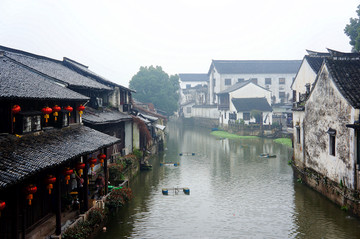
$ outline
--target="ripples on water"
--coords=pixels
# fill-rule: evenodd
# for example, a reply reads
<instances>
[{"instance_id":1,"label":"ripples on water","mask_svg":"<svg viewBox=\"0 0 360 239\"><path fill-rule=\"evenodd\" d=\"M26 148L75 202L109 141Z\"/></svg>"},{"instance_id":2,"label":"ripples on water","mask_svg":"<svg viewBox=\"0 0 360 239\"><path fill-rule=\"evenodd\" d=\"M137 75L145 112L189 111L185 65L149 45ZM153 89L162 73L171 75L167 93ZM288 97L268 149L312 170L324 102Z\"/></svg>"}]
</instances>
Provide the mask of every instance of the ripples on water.
<instances>
[{"instance_id":1,"label":"ripples on water","mask_svg":"<svg viewBox=\"0 0 360 239\"><path fill-rule=\"evenodd\" d=\"M355 238L360 237L360 223L358 219L350 218L336 206L315 192L300 184L294 182L291 167L286 164L291 157L291 151L285 147L264 139L246 140L218 140L211 136L208 130L192 128L183 130L170 122L169 129L168 150L165 155L153 160L153 170L149 172L143 172L131 184L136 198L126 207L121 210L116 217L111 218L108 228L108 232L99 234L99 238L251 238ZM171 187L190 187L190 195L185 195L181 192L175 196L169 190L169 196L162 196L161 189ZM159 161L174 162L180 162L180 166L159 166ZM264 152L277 155L277 158L260 158L259 155ZM196 156L179 156L178 152L196 152Z\"/></svg>"}]
</instances>

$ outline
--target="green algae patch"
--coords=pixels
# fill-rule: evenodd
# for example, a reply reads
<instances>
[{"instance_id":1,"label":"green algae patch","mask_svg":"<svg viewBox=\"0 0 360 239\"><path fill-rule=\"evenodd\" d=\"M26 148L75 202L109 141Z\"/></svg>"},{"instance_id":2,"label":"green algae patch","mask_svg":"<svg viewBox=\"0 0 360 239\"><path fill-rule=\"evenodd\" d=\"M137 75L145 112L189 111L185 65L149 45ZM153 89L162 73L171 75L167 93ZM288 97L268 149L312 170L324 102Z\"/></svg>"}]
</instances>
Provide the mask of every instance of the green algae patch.
<instances>
[{"instance_id":1,"label":"green algae patch","mask_svg":"<svg viewBox=\"0 0 360 239\"><path fill-rule=\"evenodd\" d=\"M235 139L254 139L259 137L256 136L242 136L234 134L229 133L225 131L212 131L211 134L212 135L216 137L222 138Z\"/></svg>"},{"instance_id":2,"label":"green algae patch","mask_svg":"<svg viewBox=\"0 0 360 239\"><path fill-rule=\"evenodd\" d=\"M287 138L277 138L279 139L275 139L274 142L285 145L288 147L292 148L292 143L291 139Z\"/></svg>"}]
</instances>

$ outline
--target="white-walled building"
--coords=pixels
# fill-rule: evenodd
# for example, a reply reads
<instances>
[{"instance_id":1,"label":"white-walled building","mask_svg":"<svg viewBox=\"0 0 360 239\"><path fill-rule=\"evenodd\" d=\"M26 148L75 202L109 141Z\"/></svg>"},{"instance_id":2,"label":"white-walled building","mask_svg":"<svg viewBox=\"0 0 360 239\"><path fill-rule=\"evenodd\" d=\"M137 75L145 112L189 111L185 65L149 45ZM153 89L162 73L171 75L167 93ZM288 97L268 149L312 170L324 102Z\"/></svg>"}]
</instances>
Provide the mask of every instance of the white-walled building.
<instances>
[{"instance_id":1,"label":"white-walled building","mask_svg":"<svg viewBox=\"0 0 360 239\"><path fill-rule=\"evenodd\" d=\"M219 112L220 110L219 123L222 125L227 125L232 120L244 120L244 124L255 123L255 119L249 115L253 109L262 112L263 118L263 124L272 124L272 119L271 98L272 94L271 91L264 88L256 84L251 81L244 81L246 82L237 83L226 89L218 93L219 102L218 107Z\"/></svg>"},{"instance_id":2,"label":"white-walled building","mask_svg":"<svg viewBox=\"0 0 360 239\"><path fill-rule=\"evenodd\" d=\"M329 54L322 54L305 56L292 88L297 96L293 109L294 136L294 152L293 163L295 175L307 184L340 205L345 206L355 214L360 215L359 197L360 183L360 126L359 121L360 111L360 55L356 53L343 53L329 50Z\"/></svg>"},{"instance_id":3,"label":"white-walled building","mask_svg":"<svg viewBox=\"0 0 360 239\"><path fill-rule=\"evenodd\" d=\"M195 102L198 104L206 104L207 90L208 79L208 75L206 74L196 73L181 73L180 75L179 73L180 95L180 105L182 105L191 102Z\"/></svg>"},{"instance_id":4,"label":"white-walled building","mask_svg":"<svg viewBox=\"0 0 360 239\"><path fill-rule=\"evenodd\" d=\"M217 94L225 90L235 84L248 81L251 81L256 84L271 91L273 99L273 103L285 103L289 102L292 96L290 87L300 66L301 62L300 60L212 60L212 62L208 73L209 81L209 91L208 104L217 104L218 102Z\"/></svg>"}]
</instances>

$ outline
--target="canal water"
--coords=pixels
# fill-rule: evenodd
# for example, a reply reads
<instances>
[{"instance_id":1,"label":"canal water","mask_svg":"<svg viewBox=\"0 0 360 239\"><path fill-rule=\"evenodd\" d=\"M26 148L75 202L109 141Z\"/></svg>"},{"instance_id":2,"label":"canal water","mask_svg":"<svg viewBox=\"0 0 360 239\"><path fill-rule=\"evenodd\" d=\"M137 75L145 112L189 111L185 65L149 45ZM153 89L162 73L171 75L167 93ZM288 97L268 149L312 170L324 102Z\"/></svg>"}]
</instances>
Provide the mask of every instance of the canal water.
<instances>
[{"instance_id":1,"label":"canal water","mask_svg":"<svg viewBox=\"0 0 360 239\"><path fill-rule=\"evenodd\" d=\"M210 130L191 126L185 126L180 123L169 122L167 129L168 136L167 151L151 160L153 166L152 170L139 173L130 183L135 197L129 204L112 215L109 219L106 232L102 232L96 237L101 239L114 238L337 238L360 238L360 220L353 217L317 193L293 179L292 169L288 164L292 154L292 150L269 139L244 139L238 140L218 139L210 135ZM167 196L162 194L162 188L170 188L175 188L189 187L191 195L186 195L181 191L176 195L172 189ZM277 158L262 158L258 156L262 153L276 154ZM179 166L160 165L160 162L179 162ZM183 152L183 156L178 155Z\"/></svg>"}]
</instances>

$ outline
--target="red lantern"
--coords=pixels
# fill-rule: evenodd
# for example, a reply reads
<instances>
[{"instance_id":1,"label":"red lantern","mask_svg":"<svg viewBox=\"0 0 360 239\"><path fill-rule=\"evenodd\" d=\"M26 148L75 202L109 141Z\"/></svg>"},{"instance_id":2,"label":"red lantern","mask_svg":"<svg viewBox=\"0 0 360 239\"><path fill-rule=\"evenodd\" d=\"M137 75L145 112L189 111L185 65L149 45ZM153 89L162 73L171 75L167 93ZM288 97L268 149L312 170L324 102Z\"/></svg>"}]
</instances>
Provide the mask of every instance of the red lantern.
<instances>
[{"instance_id":1,"label":"red lantern","mask_svg":"<svg viewBox=\"0 0 360 239\"><path fill-rule=\"evenodd\" d=\"M101 153L97 155L97 159L98 157L100 164L101 162L101 165L102 167L105 159L106 159L106 155L103 153Z\"/></svg>"},{"instance_id":2,"label":"red lantern","mask_svg":"<svg viewBox=\"0 0 360 239\"><path fill-rule=\"evenodd\" d=\"M64 109L69 112L69 117L70 115L70 114L73 110L74 109L70 106L66 106Z\"/></svg>"},{"instance_id":3,"label":"red lantern","mask_svg":"<svg viewBox=\"0 0 360 239\"><path fill-rule=\"evenodd\" d=\"M36 193L37 189L38 188L34 185L31 184L29 185L25 188L25 192L27 193L27 197L26 199L30 201L28 203L31 207L33 196L33 194Z\"/></svg>"},{"instance_id":4,"label":"red lantern","mask_svg":"<svg viewBox=\"0 0 360 239\"><path fill-rule=\"evenodd\" d=\"M1 211L5 208L6 204L4 201L0 201L0 217L1 215Z\"/></svg>"},{"instance_id":5,"label":"red lantern","mask_svg":"<svg viewBox=\"0 0 360 239\"><path fill-rule=\"evenodd\" d=\"M44 117L46 121L46 124L48 122L49 114L53 113L52 112L52 109L49 107L45 107L41 110L44 115Z\"/></svg>"},{"instance_id":6,"label":"red lantern","mask_svg":"<svg viewBox=\"0 0 360 239\"><path fill-rule=\"evenodd\" d=\"M91 171L93 171L93 166L94 168L96 161L97 163L97 159L95 158L90 158L88 161L89 165L90 163Z\"/></svg>"},{"instance_id":7,"label":"red lantern","mask_svg":"<svg viewBox=\"0 0 360 239\"><path fill-rule=\"evenodd\" d=\"M77 111L79 111L80 118L82 116L83 112L85 109L85 108L81 103L81 105L77 107Z\"/></svg>"},{"instance_id":8,"label":"red lantern","mask_svg":"<svg viewBox=\"0 0 360 239\"><path fill-rule=\"evenodd\" d=\"M75 167L78 171L80 178L82 176L83 170L85 167L85 163L79 162L78 162Z\"/></svg>"},{"instance_id":9,"label":"red lantern","mask_svg":"<svg viewBox=\"0 0 360 239\"><path fill-rule=\"evenodd\" d=\"M57 105L55 105L52 109L54 113L53 112L53 116L56 118L53 120L57 121L58 113L61 109L62 108Z\"/></svg>"},{"instance_id":10,"label":"red lantern","mask_svg":"<svg viewBox=\"0 0 360 239\"><path fill-rule=\"evenodd\" d=\"M69 168L66 168L63 172L63 173L65 176L66 183L67 185L70 179L70 175L73 174L73 170Z\"/></svg>"},{"instance_id":11,"label":"red lantern","mask_svg":"<svg viewBox=\"0 0 360 239\"><path fill-rule=\"evenodd\" d=\"M56 181L56 177L55 177L51 175L49 175L45 180L46 185L47 183L47 189L49 190L49 194L51 194L51 190L53 189L53 185Z\"/></svg>"},{"instance_id":12,"label":"red lantern","mask_svg":"<svg viewBox=\"0 0 360 239\"><path fill-rule=\"evenodd\" d=\"M12 114L14 115L20 112L21 111L21 107L18 105L14 105L12 108ZM15 115L13 118L13 122L15 123Z\"/></svg>"}]
</instances>

